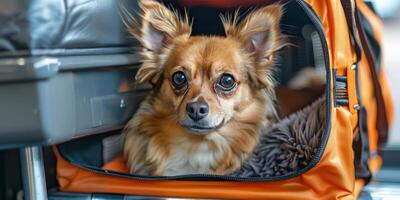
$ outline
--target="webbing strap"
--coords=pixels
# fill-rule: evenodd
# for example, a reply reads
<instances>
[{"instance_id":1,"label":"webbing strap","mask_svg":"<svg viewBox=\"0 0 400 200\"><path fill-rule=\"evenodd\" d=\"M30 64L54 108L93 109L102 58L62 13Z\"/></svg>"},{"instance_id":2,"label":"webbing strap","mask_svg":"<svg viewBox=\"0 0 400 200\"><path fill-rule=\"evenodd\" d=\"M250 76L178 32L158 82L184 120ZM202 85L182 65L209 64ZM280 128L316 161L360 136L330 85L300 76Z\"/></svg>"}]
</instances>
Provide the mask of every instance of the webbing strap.
<instances>
[{"instance_id":1,"label":"webbing strap","mask_svg":"<svg viewBox=\"0 0 400 200\"><path fill-rule=\"evenodd\" d=\"M376 129L378 130L379 144L380 146L384 145L387 141L388 137L388 123L382 90L379 80L378 72L376 71L375 62L374 62L376 58L372 52L372 49L367 37L366 33L362 25L360 18L360 12L355 1L353 0L341 0L342 5L345 13L347 22L349 27L357 56L357 61L361 60L361 48L363 49L365 54L372 77L374 88L375 97L377 102L377 116Z\"/></svg>"}]
</instances>

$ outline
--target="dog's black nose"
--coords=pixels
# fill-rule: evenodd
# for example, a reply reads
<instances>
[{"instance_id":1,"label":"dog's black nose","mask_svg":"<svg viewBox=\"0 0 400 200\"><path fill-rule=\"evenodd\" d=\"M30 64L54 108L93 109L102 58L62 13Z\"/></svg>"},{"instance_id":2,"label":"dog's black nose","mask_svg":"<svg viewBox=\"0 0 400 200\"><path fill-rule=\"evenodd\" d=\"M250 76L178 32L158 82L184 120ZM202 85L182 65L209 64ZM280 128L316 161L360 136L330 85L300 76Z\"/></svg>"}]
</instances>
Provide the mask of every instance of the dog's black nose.
<instances>
[{"instance_id":1,"label":"dog's black nose","mask_svg":"<svg viewBox=\"0 0 400 200\"><path fill-rule=\"evenodd\" d=\"M197 101L197 102L188 103L186 107L186 110L189 116L192 120L197 121L202 119L206 116L208 115L209 109L208 104L205 102L201 102Z\"/></svg>"}]
</instances>

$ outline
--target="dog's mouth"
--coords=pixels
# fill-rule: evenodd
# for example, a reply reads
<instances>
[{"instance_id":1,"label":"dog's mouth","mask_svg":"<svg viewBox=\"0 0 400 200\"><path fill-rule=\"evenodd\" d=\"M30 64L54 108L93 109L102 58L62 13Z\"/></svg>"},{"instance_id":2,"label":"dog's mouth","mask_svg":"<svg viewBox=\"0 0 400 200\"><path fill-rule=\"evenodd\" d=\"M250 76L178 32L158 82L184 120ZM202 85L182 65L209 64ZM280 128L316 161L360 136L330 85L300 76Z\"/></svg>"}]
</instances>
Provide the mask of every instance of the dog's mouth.
<instances>
[{"instance_id":1,"label":"dog's mouth","mask_svg":"<svg viewBox=\"0 0 400 200\"><path fill-rule=\"evenodd\" d=\"M183 124L181 125L195 134L201 134L201 135L209 133L214 131L218 129L223 126L224 122L224 120L221 120L221 121L218 125L214 126L203 126L195 124L187 125Z\"/></svg>"}]
</instances>

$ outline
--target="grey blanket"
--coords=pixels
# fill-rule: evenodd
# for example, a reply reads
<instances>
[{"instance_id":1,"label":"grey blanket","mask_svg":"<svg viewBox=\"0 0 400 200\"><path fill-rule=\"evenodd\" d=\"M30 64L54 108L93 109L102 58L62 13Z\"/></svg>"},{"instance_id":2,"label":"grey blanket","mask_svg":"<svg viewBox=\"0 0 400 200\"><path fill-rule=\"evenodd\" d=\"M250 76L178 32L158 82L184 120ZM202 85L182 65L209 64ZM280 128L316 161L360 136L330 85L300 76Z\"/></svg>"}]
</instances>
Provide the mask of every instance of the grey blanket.
<instances>
[{"instance_id":1,"label":"grey blanket","mask_svg":"<svg viewBox=\"0 0 400 200\"><path fill-rule=\"evenodd\" d=\"M321 97L311 105L283 119L276 123L260 137L260 142L254 151L246 161L239 171L232 174L232 176L241 177L270 177L283 175L300 170L309 164L320 146L322 136L325 130L326 107L325 98Z\"/></svg>"}]
</instances>

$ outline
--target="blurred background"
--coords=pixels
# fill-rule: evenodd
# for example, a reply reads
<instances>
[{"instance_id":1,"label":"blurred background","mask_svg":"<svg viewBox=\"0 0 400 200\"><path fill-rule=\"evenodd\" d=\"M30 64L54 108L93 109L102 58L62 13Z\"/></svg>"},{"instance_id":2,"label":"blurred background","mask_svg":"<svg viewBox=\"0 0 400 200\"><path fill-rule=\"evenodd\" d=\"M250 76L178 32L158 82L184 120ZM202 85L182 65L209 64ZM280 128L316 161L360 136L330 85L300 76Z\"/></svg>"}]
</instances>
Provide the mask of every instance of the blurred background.
<instances>
[{"instance_id":1,"label":"blurred background","mask_svg":"<svg viewBox=\"0 0 400 200\"><path fill-rule=\"evenodd\" d=\"M395 110L395 119L390 133L391 133L389 140L388 147L396 147L400 148L400 85L399 81L400 75L400 47L399 49L400 41L400 0L373 0L369 2L374 4L375 9L382 18L384 23L384 34L383 38L384 42L384 54L383 52L384 60L384 64L386 72L389 82L394 100Z\"/></svg>"}]
</instances>

